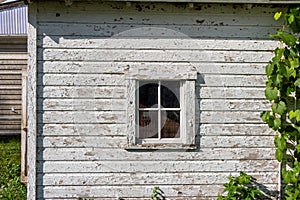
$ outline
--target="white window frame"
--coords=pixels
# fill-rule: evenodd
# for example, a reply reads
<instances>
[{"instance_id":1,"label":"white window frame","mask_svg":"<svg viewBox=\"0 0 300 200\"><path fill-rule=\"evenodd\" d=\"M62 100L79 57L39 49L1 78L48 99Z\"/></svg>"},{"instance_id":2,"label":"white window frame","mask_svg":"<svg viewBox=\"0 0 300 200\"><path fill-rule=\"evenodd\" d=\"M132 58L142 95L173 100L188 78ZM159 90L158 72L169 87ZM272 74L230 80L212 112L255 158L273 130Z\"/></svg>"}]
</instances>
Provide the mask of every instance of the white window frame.
<instances>
[{"instance_id":1,"label":"white window frame","mask_svg":"<svg viewBox=\"0 0 300 200\"><path fill-rule=\"evenodd\" d=\"M196 130L195 117L196 103L195 84L197 77L197 71L193 68L185 67L187 68L180 68L174 69L173 67L157 68L151 69L140 66L130 66L126 74L127 84L127 129L128 147L148 147L152 145L156 147L161 144L162 146L166 146L175 144L188 147L195 145L195 135ZM175 140L179 138L163 139L139 139L137 133L138 126L137 115L138 109L137 101L138 81L180 81L182 85L180 93L181 113L181 125L180 136L179 140Z\"/></svg>"},{"instance_id":2,"label":"white window frame","mask_svg":"<svg viewBox=\"0 0 300 200\"><path fill-rule=\"evenodd\" d=\"M161 82L166 81L175 81L173 80L151 80L151 82L158 82L159 84L158 98L159 102L158 103L159 107L158 108L150 108L142 109L137 106L136 111L136 123L139 122L139 111L143 110L148 111L156 111L160 112L164 110L170 111L173 110L180 111L180 137L178 138L148 138L140 139L139 134L139 126L137 125L135 130L136 134L136 139L138 144L162 144L160 143L167 144L171 143L178 144L182 144L184 140L186 132L185 133L185 128L186 124L183 122L185 122L184 111L185 105L184 98L182 97L184 93L184 89L185 81L178 80L174 80L180 83L180 100L179 98L180 103L180 107L178 108L167 108L165 109L160 107L161 106L160 97L161 91L160 93L161 87ZM138 99L139 95L139 84L140 80L138 80L136 86L137 86L136 91L136 105L139 105ZM158 130L161 130L161 126L160 124L161 120L159 117L158 122L159 120L158 126Z\"/></svg>"}]
</instances>

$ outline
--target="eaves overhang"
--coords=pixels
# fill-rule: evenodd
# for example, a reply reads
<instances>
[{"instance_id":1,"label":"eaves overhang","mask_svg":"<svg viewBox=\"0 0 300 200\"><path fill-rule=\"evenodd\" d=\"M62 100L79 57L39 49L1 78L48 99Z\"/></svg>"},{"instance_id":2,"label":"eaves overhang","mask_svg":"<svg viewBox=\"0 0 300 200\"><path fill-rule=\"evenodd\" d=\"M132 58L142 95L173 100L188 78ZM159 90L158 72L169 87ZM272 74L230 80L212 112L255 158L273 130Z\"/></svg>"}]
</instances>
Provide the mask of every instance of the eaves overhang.
<instances>
[{"instance_id":1,"label":"eaves overhang","mask_svg":"<svg viewBox=\"0 0 300 200\"><path fill-rule=\"evenodd\" d=\"M219 3L238 4L300 4L300 0L103 0L106 1L125 2L168 2L187 3ZM79 1L85 1L83 0L63 0L67 3L65 4L72 4L72 2ZM40 1L38 0L24 0L25 3L29 4L35 1ZM86 2L91 2L91 0L86 0Z\"/></svg>"}]
</instances>

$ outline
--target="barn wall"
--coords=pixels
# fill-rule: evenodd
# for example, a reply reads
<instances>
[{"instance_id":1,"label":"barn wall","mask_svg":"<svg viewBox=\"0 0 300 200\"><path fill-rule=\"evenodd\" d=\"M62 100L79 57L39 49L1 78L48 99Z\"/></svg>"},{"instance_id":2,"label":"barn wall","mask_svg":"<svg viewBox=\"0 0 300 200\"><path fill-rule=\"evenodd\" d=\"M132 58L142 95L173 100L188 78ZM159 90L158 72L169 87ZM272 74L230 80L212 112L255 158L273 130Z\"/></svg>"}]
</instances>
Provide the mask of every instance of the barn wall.
<instances>
[{"instance_id":1,"label":"barn wall","mask_svg":"<svg viewBox=\"0 0 300 200\"><path fill-rule=\"evenodd\" d=\"M22 68L26 69L27 63L27 36L0 36L0 135L16 135L21 133L21 114L22 110L21 108L22 102L21 98L22 90Z\"/></svg>"},{"instance_id":2,"label":"barn wall","mask_svg":"<svg viewBox=\"0 0 300 200\"><path fill-rule=\"evenodd\" d=\"M271 190L278 190L278 163L274 160L273 133L260 119L260 112L269 106L264 97L264 66L272 56L272 51L277 44L269 39L269 34L274 33L279 26L272 18L274 12L283 9L272 6L264 6L204 4L196 4L191 8L188 4L140 3L125 4L127 3L74 2L69 8L63 2L38 2L37 28L38 38L38 51L37 55L38 69L37 81L38 139L37 192L39 199L65 199L81 197L90 197L102 199L115 199L121 197L128 199L148 198L154 185L158 185L169 199L213 199L220 193L228 175L235 175L240 171L244 171L256 177L259 183L263 184ZM196 85L199 126L200 149L196 151L175 150L143 151L127 151L120 147L126 143L126 82L124 74L129 67L146 66L150 68L169 66L179 67L194 66L199 73Z\"/></svg>"}]
</instances>

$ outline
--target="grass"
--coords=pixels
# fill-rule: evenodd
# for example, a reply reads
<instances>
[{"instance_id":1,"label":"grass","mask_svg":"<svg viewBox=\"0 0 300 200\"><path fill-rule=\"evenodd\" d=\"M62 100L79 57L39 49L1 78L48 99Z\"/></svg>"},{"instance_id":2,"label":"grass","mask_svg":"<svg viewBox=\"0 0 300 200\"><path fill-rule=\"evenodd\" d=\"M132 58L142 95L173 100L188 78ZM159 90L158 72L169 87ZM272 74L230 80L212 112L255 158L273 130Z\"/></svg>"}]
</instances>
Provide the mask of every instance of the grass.
<instances>
[{"instance_id":1,"label":"grass","mask_svg":"<svg viewBox=\"0 0 300 200\"><path fill-rule=\"evenodd\" d=\"M26 186L21 183L20 175L21 169L21 142L20 137L0 137L0 199L15 200L13 199L20 200L26 199Z\"/></svg>"}]
</instances>

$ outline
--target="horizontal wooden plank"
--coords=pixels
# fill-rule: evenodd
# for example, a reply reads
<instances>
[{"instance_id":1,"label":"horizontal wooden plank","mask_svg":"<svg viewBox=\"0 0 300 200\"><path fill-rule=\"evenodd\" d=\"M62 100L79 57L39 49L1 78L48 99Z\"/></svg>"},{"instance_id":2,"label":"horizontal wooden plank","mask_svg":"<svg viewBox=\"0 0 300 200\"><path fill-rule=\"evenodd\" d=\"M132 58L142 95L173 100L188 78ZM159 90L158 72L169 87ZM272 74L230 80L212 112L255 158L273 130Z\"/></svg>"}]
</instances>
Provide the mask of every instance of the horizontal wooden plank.
<instances>
[{"instance_id":1,"label":"horizontal wooden plank","mask_svg":"<svg viewBox=\"0 0 300 200\"><path fill-rule=\"evenodd\" d=\"M265 100L255 100L249 99L251 100L242 99L238 100L226 99L200 99L200 107L201 111L230 111L228 110L237 111L258 111L269 110L271 106L269 102Z\"/></svg>"},{"instance_id":2,"label":"horizontal wooden plank","mask_svg":"<svg viewBox=\"0 0 300 200\"><path fill-rule=\"evenodd\" d=\"M114 199L122 198L127 199L131 197L131 199L149 199L152 193L154 186L156 186L155 182L150 186L119 186L89 186L85 187L79 186L48 186L39 191L40 195L47 199L47 198L54 199L77 198L81 197L90 198L105 199L108 197L114 196ZM159 187L164 194L166 198L174 200L178 199L190 199L205 200L216 199L218 194L220 194L223 192L224 186L220 185L199 185L195 186L191 185L159 185ZM276 193L277 184L264 184L266 191L273 191L270 193Z\"/></svg>"},{"instance_id":3,"label":"horizontal wooden plank","mask_svg":"<svg viewBox=\"0 0 300 200\"><path fill-rule=\"evenodd\" d=\"M217 148L233 148L237 147L241 148L245 148L249 147L249 148L253 147L262 148L264 147L269 148L273 148L274 146L274 137L272 136L202 136L200 139L200 147L205 148L212 148L216 147Z\"/></svg>"},{"instance_id":4,"label":"horizontal wooden plank","mask_svg":"<svg viewBox=\"0 0 300 200\"><path fill-rule=\"evenodd\" d=\"M5 116L11 117L11 115L16 115L21 114L21 110L19 109L13 108L15 107L9 107L11 108L7 109L2 108L2 105L0 105L0 115L7 115Z\"/></svg>"},{"instance_id":5,"label":"horizontal wooden plank","mask_svg":"<svg viewBox=\"0 0 300 200\"><path fill-rule=\"evenodd\" d=\"M117 137L113 136L109 137L89 136L70 136L66 137L40 137L40 147L46 148L57 147L74 147L83 148L81 147L108 148L106 147L116 148L126 146L127 142L127 137ZM260 148L274 148L273 136L212 136L202 136L200 139L200 148L249 148L253 147Z\"/></svg>"},{"instance_id":6,"label":"horizontal wooden plank","mask_svg":"<svg viewBox=\"0 0 300 200\"><path fill-rule=\"evenodd\" d=\"M269 61L273 56L272 52L239 51L222 51L200 50L132 50L119 50L111 49L112 50L92 49L39 49L38 58L39 61L99 61L110 62L121 61L152 62L201 62L219 62L238 63L242 62L253 63L265 63Z\"/></svg>"},{"instance_id":7,"label":"horizontal wooden plank","mask_svg":"<svg viewBox=\"0 0 300 200\"><path fill-rule=\"evenodd\" d=\"M100 74L120 74L125 72L128 68L129 64L122 62L72 62L68 61L64 62L58 61L40 61L38 64L38 68L40 73L46 73L44 74L55 73L68 74L72 73L95 74L95 73Z\"/></svg>"},{"instance_id":8,"label":"horizontal wooden plank","mask_svg":"<svg viewBox=\"0 0 300 200\"><path fill-rule=\"evenodd\" d=\"M12 85L14 86L10 87L6 87L5 89L1 89L0 87L0 95L21 95L21 87L17 86ZM16 88L18 89L15 89Z\"/></svg>"},{"instance_id":9,"label":"horizontal wooden plank","mask_svg":"<svg viewBox=\"0 0 300 200\"><path fill-rule=\"evenodd\" d=\"M98 173L98 172L105 173L112 173L125 172L129 173L140 172L167 173L178 172L235 172L239 171L250 172L273 172L278 170L278 162L274 160L243 160L239 161L235 160L217 161L211 160L213 161L159 161L155 162L151 161L132 161L128 162L120 161L113 162L109 161L87 161L83 162L79 161L47 161L39 163L37 171L45 173Z\"/></svg>"},{"instance_id":10,"label":"horizontal wooden plank","mask_svg":"<svg viewBox=\"0 0 300 200\"><path fill-rule=\"evenodd\" d=\"M104 136L126 136L126 124L43 124L45 125L40 124L38 127L43 136ZM211 123L213 124L200 124L200 135L229 136L244 136L249 135L256 136L254 135L267 136L274 136L276 133L270 128L265 124L217 124Z\"/></svg>"},{"instance_id":11,"label":"horizontal wooden plank","mask_svg":"<svg viewBox=\"0 0 300 200\"><path fill-rule=\"evenodd\" d=\"M27 53L17 53L13 52L5 53L1 52L0 55L0 60L6 60L10 59L15 60L27 60ZM24 64L24 61L23 62Z\"/></svg>"},{"instance_id":12,"label":"horizontal wooden plank","mask_svg":"<svg viewBox=\"0 0 300 200\"><path fill-rule=\"evenodd\" d=\"M211 26L236 26L240 25L251 26L257 26L259 21L259 25L266 26L280 26L280 22L273 20L271 13L261 13L258 15L252 15L248 13L244 9L244 13L238 16L237 16L236 12L232 13L224 12L220 16L219 12L213 13L207 13L203 11L193 12L195 10L191 9L189 13L185 12L186 9L178 9L177 13L168 13L153 9L153 12L128 12L131 8L124 9L118 12L114 11L110 8L102 12L92 11L88 11L76 10L76 12L68 12L61 10L58 17L56 16L57 12L46 12L42 14L38 20L42 23L52 22L77 23L99 23L99 18L101 18L101 22L108 24L132 24L155 25L162 25L160 24L169 25L177 24L188 25L194 25L198 26L202 25ZM180 20L178 20L178 14L181 10Z\"/></svg>"},{"instance_id":13,"label":"horizontal wooden plank","mask_svg":"<svg viewBox=\"0 0 300 200\"><path fill-rule=\"evenodd\" d=\"M125 98L126 93L126 89L124 86L120 87L114 86L46 86L42 87L38 87L38 97L41 98L88 98L93 99L100 98L104 99Z\"/></svg>"},{"instance_id":14,"label":"horizontal wooden plank","mask_svg":"<svg viewBox=\"0 0 300 200\"><path fill-rule=\"evenodd\" d=\"M114 73L120 74L126 72L130 68L155 70L160 69L166 66L176 69L187 69L187 67L194 68L201 74L229 74L252 75L265 75L265 64L255 63L191 63L176 63L172 62L156 63L146 62L148 63L126 62L104 62L72 61L74 62L66 61L40 61L38 66L39 68L39 72L47 74L52 73L63 74L78 73L95 74L93 73L102 74L116 74Z\"/></svg>"},{"instance_id":15,"label":"horizontal wooden plank","mask_svg":"<svg viewBox=\"0 0 300 200\"><path fill-rule=\"evenodd\" d=\"M220 87L229 87L227 86L233 87L231 86L240 87L261 87L265 86L266 79L266 75L222 75L200 74L202 75L198 75L198 77L197 81L201 86Z\"/></svg>"},{"instance_id":16,"label":"horizontal wooden plank","mask_svg":"<svg viewBox=\"0 0 300 200\"><path fill-rule=\"evenodd\" d=\"M18 60L12 59L6 58L8 59L1 59L0 62L0 67L1 65L0 69L9 69L14 68L12 69L16 68L20 68L25 65L26 67L27 63L27 58L22 60Z\"/></svg>"},{"instance_id":17,"label":"horizontal wooden plank","mask_svg":"<svg viewBox=\"0 0 300 200\"><path fill-rule=\"evenodd\" d=\"M172 4L164 2L156 2L154 6L151 2L135 3L133 1L132 6L128 7L123 1L122 3L116 2L96 2L90 3L74 2L71 7L66 7L64 2L43 2L40 7L40 13L61 13L79 11L87 11L90 13L114 13L126 10L128 12L132 13L140 12L141 14L146 13L151 13L160 12L165 13L190 14L192 13L200 15L203 14L211 14L216 15L216 13L222 13L222 15L229 13L234 14L238 14L262 16L269 15L272 17L273 15L279 8L275 6L269 5L263 5L257 4L250 9L246 4L195 4L194 8L190 8L184 3L180 4ZM284 9L284 7L280 7L280 9ZM251 3L249 0L247 3ZM240 1L244 3L246 2Z\"/></svg>"},{"instance_id":18,"label":"horizontal wooden plank","mask_svg":"<svg viewBox=\"0 0 300 200\"><path fill-rule=\"evenodd\" d=\"M37 109L41 111L43 110L48 111L48 110L57 111L67 110L69 111L73 110L75 111L79 110L92 111L92 110L97 111L109 111L126 110L127 106L126 105L126 100L124 99L44 99L46 100L39 99L39 104L38 102L39 107Z\"/></svg>"},{"instance_id":19,"label":"horizontal wooden plank","mask_svg":"<svg viewBox=\"0 0 300 200\"><path fill-rule=\"evenodd\" d=\"M200 113L200 122L209 124L210 123L222 124L241 123L249 124L250 123L256 124L263 123L263 122L260 117L260 112L256 112L242 111L244 112L238 111L229 111L225 112L217 111L204 111Z\"/></svg>"},{"instance_id":20,"label":"horizontal wooden plank","mask_svg":"<svg viewBox=\"0 0 300 200\"><path fill-rule=\"evenodd\" d=\"M106 148L113 147L126 146L127 144L127 137L87 137L83 136L75 137L69 136L67 137L40 137L38 142L38 146L41 148L58 147L58 148L63 147L61 148L68 147L97 147Z\"/></svg>"},{"instance_id":21,"label":"horizontal wooden plank","mask_svg":"<svg viewBox=\"0 0 300 200\"><path fill-rule=\"evenodd\" d=\"M153 185L154 183L157 185L164 185L168 184L175 185L197 185L214 184L219 185L223 184L227 181L228 173L192 173L166 173L162 174L152 173L122 173L118 174L108 173L103 174L99 173L83 174L38 174L38 183L43 182L43 186L86 186L91 185L95 186L116 185ZM264 173L250 173L250 175L257 179L257 182L264 184L276 184L278 177L276 172L266 172ZM238 176L240 173L231 173L232 176Z\"/></svg>"},{"instance_id":22,"label":"horizontal wooden plank","mask_svg":"<svg viewBox=\"0 0 300 200\"><path fill-rule=\"evenodd\" d=\"M21 95L13 94L15 95L4 95L2 94L0 98L0 102L9 100L13 100L13 101L17 100L21 100ZM1 85L1 81L0 79L0 83Z\"/></svg>"},{"instance_id":23,"label":"horizontal wooden plank","mask_svg":"<svg viewBox=\"0 0 300 200\"><path fill-rule=\"evenodd\" d=\"M194 38L226 38L269 39L269 33L275 33L279 27L271 27L267 25L263 26L245 26L241 25L233 26L201 26L176 24L174 25L154 25L132 24L105 24L99 23L95 24L89 23L80 24L70 23L40 23L39 35L58 36L70 36L111 37L126 38L130 37L139 38L185 38L189 37Z\"/></svg>"},{"instance_id":24,"label":"horizontal wooden plank","mask_svg":"<svg viewBox=\"0 0 300 200\"><path fill-rule=\"evenodd\" d=\"M252 136L273 136L277 133L270 128L269 128L267 124L220 124L212 123L210 124L200 124L200 135L219 136ZM272 138L269 139L272 140Z\"/></svg>"},{"instance_id":25,"label":"horizontal wooden plank","mask_svg":"<svg viewBox=\"0 0 300 200\"><path fill-rule=\"evenodd\" d=\"M243 51L247 50L256 51L271 51L279 46L279 42L270 40L245 40L237 39L233 40L227 39L208 39L176 38L165 39L155 38L151 39L146 38L142 39L128 38L98 38L76 37L68 36L70 37L48 36L39 37L38 43L39 47L46 48L66 49L73 48L100 49L130 49L139 50L144 49L146 50L151 49L155 49L162 50L160 49L171 50L171 49L178 50L238 50ZM273 19L270 20L274 21Z\"/></svg>"},{"instance_id":26,"label":"horizontal wooden plank","mask_svg":"<svg viewBox=\"0 0 300 200\"><path fill-rule=\"evenodd\" d=\"M104 110L102 111L111 110L126 110L126 99L77 99L72 99L39 99L39 105L38 110L42 111L43 110L51 110L55 111L70 110L68 111L75 110L73 111L82 110L93 110L97 111ZM214 99L207 99L201 100L200 98L200 105L201 111L230 111L228 110L237 111L259 111L268 110L270 107L269 102L261 100L230 100L224 99L226 100Z\"/></svg>"},{"instance_id":27,"label":"horizontal wooden plank","mask_svg":"<svg viewBox=\"0 0 300 200\"><path fill-rule=\"evenodd\" d=\"M21 134L21 130L8 130L6 131L0 130L0 136L11 136L20 135Z\"/></svg>"},{"instance_id":28,"label":"horizontal wooden plank","mask_svg":"<svg viewBox=\"0 0 300 200\"><path fill-rule=\"evenodd\" d=\"M20 115L12 114L7 114L3 115L0 115L0 122L1 120L3 124L4 123L10 124L10 120L11 121L16 121L21 119L21 116ZM8 120L9 122L7 122Z\"/></svg>"},{"instance_id":29,"label":"horizontal wooden plank","mask_svg":"<svg viewBox=\"0 0 300 200\"><path fill-rule=\"evenodd\" d=\"M7 125L9 126L13 125L17 125L21 124L21 119L20 118L18 119L11 119L7 120L7 118L3 119L0 118L0 126Z\"/></svg>"},{"instance_id":30,"label":"horizontal wooden plank","mask_svg":"<svg viewBox=\"0 0 300 200\"><path fill-rule=\"evenodd\" d=\"M39 133L43 135L44 136L89 136L87 135L100 137L103 136L127 136L126 133L126 124L80 124L76 123L78 124L39 124L38 127Z\"/></svg>"},{"instance_id":31,"label":"horizontal wooden plank","mask_svg":"<svg viewBox=\"0 0 300 200\"><path fill-rule=\"evenodd\" d=\"M1 95L0 101L0 105L6 106L7 105L21 105L22 101L21 103L21 100L11 100L7 99L9 100L5 99L7 100L2 99L2 97Z\"/></svg>"},{"instance_id":32,"label":"horizontal wooden plank","mask_svg":"<svg viewBox=\"0 0 300 200\"><path fill-rule=\"evenodd\" d=\"M124 84L124 76L115 74L116 75L108 74L83 74L77 73L79 74L62 74L50 75L52 74L39 75L38 79L39 79L38 85L42 85L41 84L49 86L59 85L68 86L81 85L88 86L86 85L99 86L106 86L110 85L115 86L123 86Z\"/></svg>"},{"instance_id":33,"label":"horizontal wooden plank","mask_svg":"<svg viewBox=\"0 0 300 200\"><path fill-rule=\"evenodd\" d=\"M7 75L17 75L21 76L22 74L22 73L21 69L16 69L6 70L2 70L0 65L0 76Z\"/></svg>"},{"instance_id":34,"label":"horizontal wooden plank","mask_svg":"<svg viewBox=\"0 0 300 200\"><path fill-rule=\"evenodd\" d=\"M3 123L0 127L0 132L5 133L7 131L16 130L20 131L18 130L21 130L21 124L17 124L3 125Z\"/></svg>"},{"instance_id":35,"label":"horizontal wooden plank","mask_svg":"<svg viewBox=\"0 0 300 200\"><path fill-rule=\"evenodd\" d=\"M124 86L126 83L125 77L123 75L101 74L83 74L77 73L79 74L51 74L39 75L39 85L43 84L47 86L111 86ZM216 75L206 74L204 75L202 74L198 76L197 83L202 86L225 87L231 86L240 87L261 87L265 86L266 76L264 75Z\"/></svg>"},{"instance_id":36,"label":"horizontal wooden plank","mask_svg":"<svg viewBox=\"0 0 300 200\"><path fill-rule=\"evenodd\" d=\"M21 85L22 82L21 79L17 80L4 80L0 79L0 84L3 85Z\"/></svg>"},{"instance_id":37,"label":"horizontal wooden plank","mask_svg":"<svg viewBox=\"0 0 300 200\"><path fill-rule=\"evenodd\" d=\"M201 94L199 94L201 99L265 99L265 97L264 93L265 87L227 87L223 86L225 87L201 87L196 88L196 91Z\"/></svg>"},{"instance_id":38,"label":"horizontal wooden plank","mask_svg":"<svg viewBox=\"0 0 300 200\"><path fill-rule=\"evenodd\" d=\"M125 111L46 111L43 113L39 113L38 116L38 123L62 123L60 124L67 123L125 123L126 121L126 116Z\"/></svg>"},{"instance_id":39,"label":"horizontal wooden plank","mask_svg":"<svg viewBox=\"0 0 300 200\"><path fill-rule=\"evenodd\" d=\"M191 151L183 149L177 149L169 150L171 149L149 150L145 149L142 151L128 151L124 149L117 148L111 149L107 149L91 147L71 148L73 147L63 148L56 147L54 148L39 148L44 153L38 154L38 160L43 161L101 161L154 161L152 162L161 161L190 161L197 160L199 161L212 160L270 160L275 159L275 149L273 148L256 147L250 148L251 147L240 148L236 147L232 148L227 148L209 147L205 148L201 146L199 150ZM101 140L101 137L98 137L97 141Z\"/></svg>"},{"instance_id":40,"label":"horizontal wooden plank","mask_svg":"<svg viewBox=\"0 0 300 200\"><path fill-rule=\"evenodd\" d=\"M0 80L17 80L21 79L21 75L20 74L18 75L19 74L15 75L11 74L6 74L4 75L0 74Z\"/></svg>"},{"instance_id":41,"label":"horizontal wooden plank","mask_svg":"<svg viewBox=\"0 0 300 200\"><path fill-rule=\"evenodd\" d=\"M21 90L22 86L20 85L0 85L0 90Z\"/></svg>"}]
</instances>

